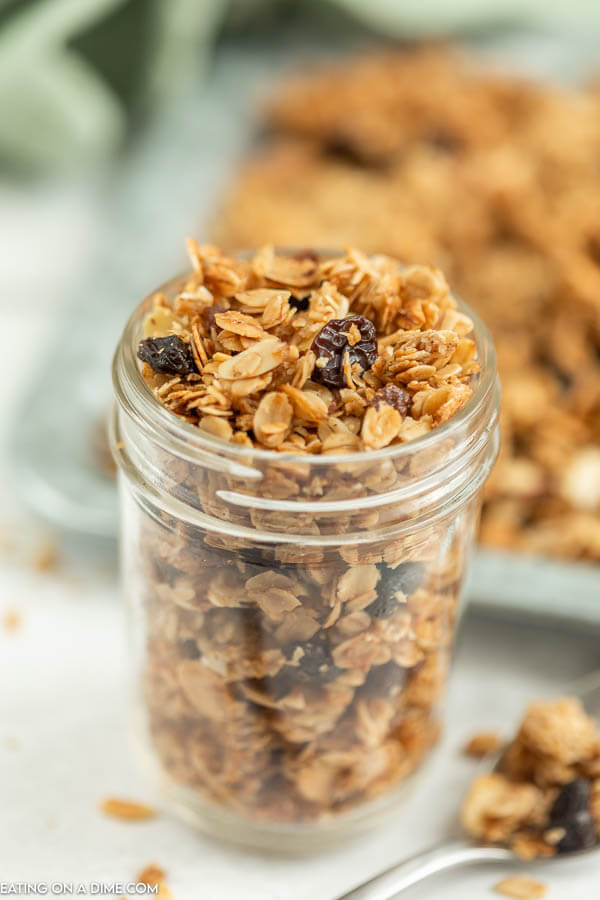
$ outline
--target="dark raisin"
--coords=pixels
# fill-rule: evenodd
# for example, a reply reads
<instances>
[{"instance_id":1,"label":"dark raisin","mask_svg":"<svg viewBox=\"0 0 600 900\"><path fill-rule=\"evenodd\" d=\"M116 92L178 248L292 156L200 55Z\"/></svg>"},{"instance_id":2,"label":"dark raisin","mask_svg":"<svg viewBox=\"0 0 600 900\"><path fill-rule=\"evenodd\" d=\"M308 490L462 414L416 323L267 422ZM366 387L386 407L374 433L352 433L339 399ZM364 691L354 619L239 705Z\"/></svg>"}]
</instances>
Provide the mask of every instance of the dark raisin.
<instances>
[{"instance_id":1,"label":"dark raisin","mask_svg":"<svg viewBox=\"0 0 600 900\"><path fill-rule=\"evenodd\" d=\"M600 266L600 234L597 234L590 237L587 244L587 249L589 256L594 263Z\"/></svg>"},{"instance_id":2,"label":"dark raisin","mask_svg":"<svg viewBox=\"0 0 600 900\"><path fill-rule=\"evenodd\" d=\"M315 638L301 645L304 652L299 664L299 679L303 681L313 681L328 682L334 680L340 673L340 669L333 663L329 642L326 638Z\"/></svg>"},{"instance_id":3,"label":"dark raisin","mask_svg":"<svg viewBox=\"0 0 600 900\"><path fill-rule=\"evenodd\" d=\"M163 560L159 557L153 557L152 561L155 575L157 581L161 581L171 586L173 586L176 580L181 577L182 573L180 569Z\"/></svg>"},{"instance_id":4,"label":"dark raisin","mask_svg":"<svg viewBox=\"0 0 600 900\"><path fill-rule=\"evenodd\" d=\"M304 311L309 308L310 298L310 294L302 297L297 297L291 296L288 300L288 304L292 307L299 311Z\"/></svg>"},{"instance_id":5,"label":"dark raisin","mask_svg":"<svg viewBox=\"0 0 600 900\"><path fill-rule=\"evenodd\" d=\"M411 595L422 583L424 572L424 567L422 563L418 562L407 562L400 564L394 568L383 565L378 566L381 576L377 586L378 596L386 598L399 590L407 596Z\"/></svg>"},{"instance_id":6,"label":"dark raisin","mask_svg":"<svg viewBox=\"0 0 600 900\"><path fill-rule=\"evenodd\" d=\"M293 669L289 667L284 667L275 675L266 677L260 681L259 685L268 694L276 700L287 695L293 691L297 684L292 675Z\"/></svg>"},{"instance_id":7,"label":"dark raisin","mask_svg":"<svg viewBox=\"0 0 600 900\"><path fill-rule=\"evenodd\" d=\"M552 806L550 812L550 823L554 825L559 822L569 820L578 813L584 811L589 811L590 784L587 778L579 777L568 783L561 789Z\"/></svg>"},{"instance_id":8,"label":"dark raisin","mask_svg":"<svg viewBox=\"0 0 600 900\"><path fill-rule=\"evenodd\" d=\"M181 643L179 651L182 658L189 659L198 659L201 655L195 639L187 639Z\"/></svg>"},{"instance_id":9,"label":"dark raisin","mask_svg":"<svg viewBox=\"0 0 600 900\"><path fill-rule=\"evenodd\" d=\"M149 365L156 373L176 375L185 375L198 372L190 346L178 336L171 335L166 337L154 338L148 338L140 342L137 354L139 359Z\"/></svg>"},{"instance_id":10,"label":"dark raisin","mask_svg":"<svg viewBox=\"0 0 600 900\"><path fill-rule=\"evenodd\" d=\"M286 658L291 659L300 647L303 653L298 665L285 667L284 672L289 673L289 677L297 682L308 682L312 681L327 682L333 680L340 674L340 670L334 664L328 639L324 636L317 636L303 643L291 644L284 651Z\"/></svg>"},{"instance_id":11,"label":"dark raisin","mask_svg":"<svg viewBox=\"0 0 600 900\"><path fill-rule=\"evenodd\" d=\"M389 662L378 666L373 666L369 672L364 683L356 692L362 695L388 697L398 694L405 684L406 680L406 670L399 666L393 662Z\"/></svg>"},{"instance_id":12,"label":"dark raisin","mask_svg":"<svg viewBox=\"0 0 600 900\"><path fill-rule=\"evenodd\" d=\"M316 637L304 643L291 645L283 652L290 661L299 647L304 651L298 665L285 665L276 675L263 679L263 683L267 690L277 699L290 693L300 685L311 684L315 685L328 683L338 677L341 671L334 663L330 651L328 640L323 637Z\"/></svg>"},{"instance_id":13,"label":"dark raisin","mask_svg":"<svg viewBox=\"0 0 600 900\"><path fill-rule=\"evenodd\" d=\"M561 827L565 831L564 835L557 845L557 853L567 853L579 851L594 846L597 842L596 823L591 813L585 809L576 813L567 820L561 822L557 822L554 827Z\"/></svg>"},{"instance_id":14,"label":"dark raisin","mask_svg":"<svg viewBox=\"0 0 600 900\"><path fill-rule=\"evenodd\" d=\"M358 145L351 136L340 133L332 133L325 138L324 153L334 161L350 166L364 168L383 168L387 161L385 155Z\"/></svg>"},{"instance_id":15,"label":"dark raisin","mask_svg":"<svg viewBox=\"0 0 600 900\"><path fill-rule=\"evenodd\" d=\"M378 594L377 599L364 609L373 618L388 618L392 616L398 607L398 602L392 594Z\"/></svg>"},{"instance_id":16,"label":"dark raisin","mask_svg":"<svg viewBox=\"0 0 600 900\"><path fill-rule=\"evenodd\" d=\"M344 385L344 362L345 352L348 351L351 365L357 362L363 372L373 365L377 357L376 329L373 323L363 315L354 315L339 319L333 319L326 323L312 343L312 349L318 359L312 376L313 380L320 382L329 387L339 388ZM362 338L355 344L350 346L347 335L352 325L356 326ZM318 365L321 360L327 361L323 366Z\"/></svg>"},{"instance_id":17,"label":"dark raisin","mask_svg":"<svg viewBox=\"0 0 600 900\"><path fill-rule=\"evenodd\" d=\"M428 133L425 137L428 144L435 149L445 153L452 154L458 153L462 148L462 143L459 137L444 130L435 130Z\"/></svg>"},{"instance_id":18,"label":"dark raisin","mask_svg":"<svg viewBox=\"0 0 600 900\"><path fill-rule=\"evenodd\" d=\"M389 384L376 391L374 396L369 405L378 409L381 404L385 404L390 406L397 410L404 418L410 410L412 402L412 398L409 392L403 388L393 384Z\"/></svg>"}]
</instances>

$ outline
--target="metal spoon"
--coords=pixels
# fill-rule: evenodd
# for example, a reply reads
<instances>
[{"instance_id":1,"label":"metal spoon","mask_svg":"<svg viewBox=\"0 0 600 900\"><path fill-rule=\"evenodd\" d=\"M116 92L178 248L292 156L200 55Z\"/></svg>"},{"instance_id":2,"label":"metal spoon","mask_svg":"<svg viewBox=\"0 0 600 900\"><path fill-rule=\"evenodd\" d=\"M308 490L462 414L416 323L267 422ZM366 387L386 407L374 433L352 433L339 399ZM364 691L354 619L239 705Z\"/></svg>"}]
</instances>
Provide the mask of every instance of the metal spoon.
<instances>
[{"instance_id":1,"label":"metal spoon","mask_svg":"<svg viewBox=\"0 0 600 900\"><path fill-rule=\"evenodd\" d=\"M488 862L499 862L520 861L513 851L504 847L485 845L464 839L453 841L448 841L417 854L393 866L370 879L354 889L340 896L335 900L390 900L402 891L431 876L460 866ZM579 697L588 707L600 705L600 672L596 671L569 685L568 693ZM597 851L600 847L600 843L588 849ZM575 851L579 855L589 850Z\"/></svg>"}]
</instances>

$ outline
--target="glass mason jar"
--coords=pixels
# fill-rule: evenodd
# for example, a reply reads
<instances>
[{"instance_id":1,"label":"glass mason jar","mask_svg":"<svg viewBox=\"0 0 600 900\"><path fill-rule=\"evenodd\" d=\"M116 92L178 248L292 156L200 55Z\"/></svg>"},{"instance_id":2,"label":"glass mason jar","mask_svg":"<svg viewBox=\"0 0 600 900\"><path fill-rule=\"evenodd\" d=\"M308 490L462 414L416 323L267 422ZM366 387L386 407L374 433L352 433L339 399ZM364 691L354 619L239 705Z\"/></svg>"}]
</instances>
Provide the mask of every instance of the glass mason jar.
<instances>
[{"instance_id":1,"label":"glass mason jar","mask_svg":"<svg viewBox=\"0 0 600 900\"><path fill-rule=\"evenodd\" d=\"M144 382L135 356L144 318L151 307L150 297L134 313L124 331L114 361L115 404L112 443L120 474L123 586L131 614L137 742L147 764L173 807L194 823L222 838L273 849L304 851L344 837L392 808L406 779L417 770L439 736L440 705L448 674L461 591L478 517L481 489L498 452L498 392L494 349L488 331L471 309L458 304L474 321L480 368L469 403L445 424L414 441L373 452L294 456L227 443L177 417L161 405ZM185 279L176 279L160 289L172 298Z\"/></svg>"}]
</instances>

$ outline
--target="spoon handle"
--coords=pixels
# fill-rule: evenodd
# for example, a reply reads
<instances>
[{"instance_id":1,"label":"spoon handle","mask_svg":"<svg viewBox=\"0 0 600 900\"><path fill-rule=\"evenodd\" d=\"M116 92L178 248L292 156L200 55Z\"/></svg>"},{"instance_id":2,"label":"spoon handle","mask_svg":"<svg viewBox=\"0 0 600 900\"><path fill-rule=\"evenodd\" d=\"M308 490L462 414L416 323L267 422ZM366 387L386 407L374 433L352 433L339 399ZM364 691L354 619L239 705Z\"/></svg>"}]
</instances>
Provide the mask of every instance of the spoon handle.
<instances>
[{"instance_id":1,"label":"spoon handle","mask_svg":"<svg viewBox=\"0 0 600 900\"><path fill-rule=\"evenodd\" d=\"M512 860L514 856L510 850L498 847L479 846L463 841L456 841L442 844L411 857L381 873L354 889L337 898L337 900L389 900L405 889L435 874L458 866L484 862Z\"/></svg>"}]
</instances>

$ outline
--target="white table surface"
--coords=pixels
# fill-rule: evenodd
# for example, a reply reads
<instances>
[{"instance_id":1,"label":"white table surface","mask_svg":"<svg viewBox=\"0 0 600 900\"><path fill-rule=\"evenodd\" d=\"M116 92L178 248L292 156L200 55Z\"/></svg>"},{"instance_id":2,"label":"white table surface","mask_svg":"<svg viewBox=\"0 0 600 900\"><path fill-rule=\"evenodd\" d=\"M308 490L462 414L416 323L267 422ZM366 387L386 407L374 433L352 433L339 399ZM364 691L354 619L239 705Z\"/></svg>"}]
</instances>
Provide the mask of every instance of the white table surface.
<instances>
[{"instance_id":1,"label":"white table surface","mask_svg":"<svg viewBox=\"0 0 600 900\"><path fill-rule=\"evenodd\" d=\"M0 881L126 882L151 861L163 867L176 900L330 900L358 881L410 853L445 838L474 767L458 750L470 733L485 727L510 731L528 699L561 692L570 680L600 666L599 636L466 618L448 700L446 737L420 784L392 822L336 852L302 860L271 858L222 846L192 831L164 812L150 822L125 824L104 817L98 805L110 794L159 805L160 801L137 772L128 747L128 714L125 689L127 656L123 613L110 560L89 548L71 548L69 559L55 573L36 573L26 561L44 530L19 507L2 453L14 414L27 414L18 407L19 390L28 374L29 354L43 341L55 311L53 303L94 237L90 196L81 188L48 192L32 199L0 187L0 245L4 246L0 275L0 335L2 339L2 390L0 394L0 619L8 609L22 613L22 627L10 633L0 627ZM550 900L593 900L600 895L600 855L528 866L524 870L548 883ZM492 897L491 886L519 865L510 868L491 866L449 874L406 892L413 900L475 900Z\"/></svg>"}]
</instances>

